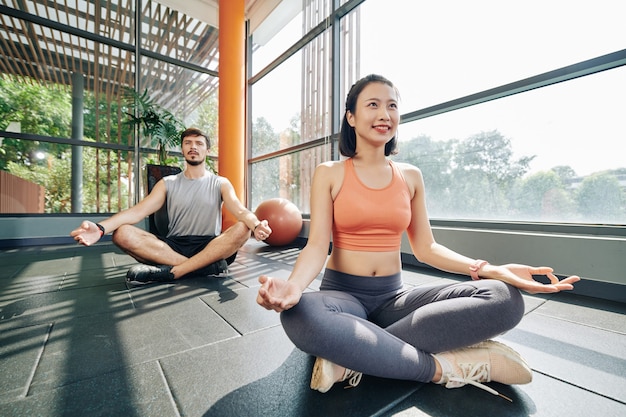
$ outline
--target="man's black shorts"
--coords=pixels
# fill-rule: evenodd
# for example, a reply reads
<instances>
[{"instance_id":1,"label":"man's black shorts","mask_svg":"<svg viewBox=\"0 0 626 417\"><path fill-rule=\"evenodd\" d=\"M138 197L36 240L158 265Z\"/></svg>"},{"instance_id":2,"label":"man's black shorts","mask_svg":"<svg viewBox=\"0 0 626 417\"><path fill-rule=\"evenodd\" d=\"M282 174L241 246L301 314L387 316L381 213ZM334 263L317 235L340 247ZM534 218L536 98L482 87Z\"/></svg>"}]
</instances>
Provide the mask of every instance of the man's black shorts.
<instances>
[{"instance_id":1,"label":"man's black shorts","mask_svg":"<svg viewBox=\"0 0 626 417\"><path fill-rule=\"evenodd\" d=\"M189 236L174 236L168 237L156 236L166 243L175 251L187 257L188 258L193 256L203 250L216 236L196 236L193 235ZM227 264L230 264L236 259L237 252L226 259Z\"/></svg>"}]
</instances>

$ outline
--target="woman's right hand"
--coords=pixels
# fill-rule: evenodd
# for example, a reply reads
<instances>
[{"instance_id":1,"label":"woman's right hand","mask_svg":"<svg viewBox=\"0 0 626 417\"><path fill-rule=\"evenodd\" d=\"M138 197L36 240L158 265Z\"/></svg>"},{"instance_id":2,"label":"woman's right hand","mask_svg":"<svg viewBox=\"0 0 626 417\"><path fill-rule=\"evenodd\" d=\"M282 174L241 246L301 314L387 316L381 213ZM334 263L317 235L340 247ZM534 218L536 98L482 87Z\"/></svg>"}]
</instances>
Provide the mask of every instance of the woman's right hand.
<instances>
[{"instance_id":1,"label":"woman's right hand","mask_svg":"<svg viewBox=\"0 0 626 417\"><path fill-rule=\"evenodd\" d=\"M273 310L277 312L281 312L289 309L298 303L301 297L302 292L298 286L291 282L281 279L273 278L262 274L259 278L261 286L258 292L257 303L268 310Z\"/></svg>"}]
</instances>

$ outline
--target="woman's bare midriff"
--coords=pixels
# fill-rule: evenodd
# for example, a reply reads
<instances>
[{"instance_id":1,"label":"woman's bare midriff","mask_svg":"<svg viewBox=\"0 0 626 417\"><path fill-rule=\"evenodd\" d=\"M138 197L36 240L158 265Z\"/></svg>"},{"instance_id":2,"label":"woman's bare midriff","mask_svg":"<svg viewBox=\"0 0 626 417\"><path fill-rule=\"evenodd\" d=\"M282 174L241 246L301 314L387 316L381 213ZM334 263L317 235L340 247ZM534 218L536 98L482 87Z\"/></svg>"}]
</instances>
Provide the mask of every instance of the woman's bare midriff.
<instances>
[{"instance_id":1,"label":"woman's bare midriff","mask_svg":"<svg viewBox=\"0 0 626 417\"><path fill-rule=\"evenodd\" d=\"M327 268L352 275L365 276L386 276L395 274L401 271L401 261L399 251L385 252L367 252L347 250L334 247L326 265Z\"/></svg>"}]
</instances>

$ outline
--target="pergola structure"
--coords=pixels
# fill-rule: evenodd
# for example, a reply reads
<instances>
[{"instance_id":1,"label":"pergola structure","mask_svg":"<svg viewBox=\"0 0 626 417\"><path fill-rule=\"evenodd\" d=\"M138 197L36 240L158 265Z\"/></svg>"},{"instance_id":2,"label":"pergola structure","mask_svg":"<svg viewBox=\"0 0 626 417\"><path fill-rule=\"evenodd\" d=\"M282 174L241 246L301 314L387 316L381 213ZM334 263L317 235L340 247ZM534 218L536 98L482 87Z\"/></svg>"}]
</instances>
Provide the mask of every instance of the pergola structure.
<instances>
[{"instance_id":1,"label":"pergola structure","mask_svg":"<svg viewBox=\"0 0 626 417\"><path fill-rule=\"evenodd\" d=\"M219 0L163 0L158 2L150 0L78 0L74 1L30 0L0 0L0 73L13 75L25 80L69 86L72 73L81 73L85 79L85 88L98 96L104 94L109 98L117 96L120 87L126 86L158 92L158 103L174 112L179 111L187 103L197 103L214 93L218 85L219 50L217 13ZM280 1L245 0L246 12L255 26L259 25ZM141 20L141 26L134 25L135 19ZM135 74L139 74L139 80L135 80ZM181 93L187 99L181 100Z\"/></svg>"},{"instance_id":2,"label":"pergola structure","mask_svg":"<svg viewBox=\"0 0 626 417\"><path fill-rule=\"evenodd\" d=\"M183 119L217 92L221 73L220 65L219 0L0 0L0 73L27 83L37 83L48 87L71 86L73 99L84 90L94 95L95 108L83 109L95 118L94 144L97 164L106 166L106 173L96 172L97 206L112 212L113 193L118 192L117 201L136 199L140 188L138 171L140 147L149 145L114 128L124 116L121 112L126 100L124 89L131 88L140 93L147 91L154 103ZM250 34L262 24L261 33L281 28L269 19L282 0L242 0L241 28L245 19ZM70 139L40 137L24 132L19 138L48 141L75 146L84 144L80 133ZM79 152L73 152L72 189L80 185L81 177ZM120 192L122 178L115 171L133 179L134 189L129 189L125 198ZM117 181L117 192L106 186L101 190L99 178L106 178L105 185ZM243 77L237 81L239 90L245 81ZM116 162L112 162L111 152L115 153ZM75 109L81 114L82 103ZM243 172L240 162L235 168ZM234 5L229 2L224 7Z\"/></svg>"}]
</instances>

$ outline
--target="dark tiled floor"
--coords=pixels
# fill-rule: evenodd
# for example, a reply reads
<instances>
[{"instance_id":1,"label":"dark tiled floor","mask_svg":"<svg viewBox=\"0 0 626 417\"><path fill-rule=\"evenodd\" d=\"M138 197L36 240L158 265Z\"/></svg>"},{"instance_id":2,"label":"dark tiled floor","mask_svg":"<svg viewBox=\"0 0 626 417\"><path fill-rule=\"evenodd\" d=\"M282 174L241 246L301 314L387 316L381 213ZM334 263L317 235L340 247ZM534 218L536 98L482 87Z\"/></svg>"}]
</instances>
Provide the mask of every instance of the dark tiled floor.
<instances>
[{"instance_id":1,"label":"dark tiled floor","mask_svg":"<svg viewBox=\"0 0 626 417\"><path fill-rule=\"evenodd\" d=\"M365 377L357 388L345 390L338 385L325 395L308 389L313 359L295 348L282 331L278 315L256 306L257 277L263 273L286 278L298 254L299 248L273 249L251 240L240 253L226 280L193 278L174 285L155 285L129 289L124 282L125 270L135 262L108 243L89 248L66 246L0 251L0 416L281 416L626 416L626 305L565 294L549 296L526 296L527 314L519 326L500 338L521 352L534 369L534 381L528 385L512 387L492 384L515 402L511 403L472 387L450 390L434 385ZM406 270L404 276L408 285L421 285L457 278L427 271Z\"/></svg>"}]
</instances>

